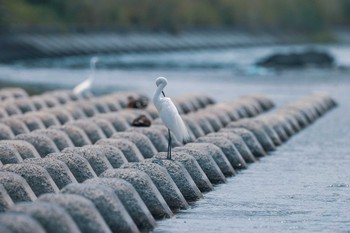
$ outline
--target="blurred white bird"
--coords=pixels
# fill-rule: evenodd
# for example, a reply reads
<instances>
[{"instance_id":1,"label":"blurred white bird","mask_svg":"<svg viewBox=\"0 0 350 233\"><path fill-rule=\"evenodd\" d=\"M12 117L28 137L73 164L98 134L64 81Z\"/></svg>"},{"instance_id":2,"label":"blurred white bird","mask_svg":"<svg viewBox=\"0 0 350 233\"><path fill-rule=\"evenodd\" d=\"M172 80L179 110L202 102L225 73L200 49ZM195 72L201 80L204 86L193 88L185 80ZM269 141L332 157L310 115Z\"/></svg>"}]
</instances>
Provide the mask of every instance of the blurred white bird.
<instances>
[{"instance_id":1,"label":"blurred white bird","mask_svg":"<svg viewBox=\"0 0 350 233\"><path fill-rule=\"evenodd\" d=\"M190 137L185 124L180 116L176 107L173 103L169 97L165 97L163 90L167 84L167 79L163 77L156 78L157 89L156 90L153 97L153 102L159 113L161 119L165 125L168 129L168 147L167 158L171 160L171 135L170 131L173 132L177 139L182 142L189 141Z\"/></svg>"},{"instance_id":2,"label":"blurred white bird","mask_svg":"<svg viewBox=\"0 0 350 233\"><path fill-rule=\"evenodd\" d=\"M95 74L96 64L98 61L99 60L98 57L92 57L90 61L90 69L91 71L89 76L88 79L85 80L79 84L73 89L73 93L76 95L80 95L84 93L86 91L90 89L93 82L95 78Z\"/></svg>"}]
</instances>

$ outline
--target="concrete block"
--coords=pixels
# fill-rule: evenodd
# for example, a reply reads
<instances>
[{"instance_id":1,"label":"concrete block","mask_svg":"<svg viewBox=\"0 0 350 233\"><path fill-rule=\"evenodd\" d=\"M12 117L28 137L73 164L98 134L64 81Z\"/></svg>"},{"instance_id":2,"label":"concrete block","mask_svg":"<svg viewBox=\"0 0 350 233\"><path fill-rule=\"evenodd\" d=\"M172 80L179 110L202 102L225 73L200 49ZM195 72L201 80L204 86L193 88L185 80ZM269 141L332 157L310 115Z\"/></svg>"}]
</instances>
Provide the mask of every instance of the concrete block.
<instances>
[{"instance_id":1,"label":"concrete block","mask_svg":"<svg viewBox=\"0 0 350 233\"><path fill-rule=\"evenodd\" d=\"M163 197L154 184L151 179L146 173L136 169L110 169L103 173L100 177L105 178L118 178L123 179L133 185L152 214L154 218L159 219L166 217L172 217L173 215L169 207Z\"/></svg>"},{"instance_id":2,"label":"concrete block","mask_svg":"<svg viewBox=\"0 0 350 233\"><path fill-rule=\"evenodd\" d=\"M127 140L123 139L101 139L94 145L108 145L116 147L121 150L126 158L129 162L138 162L143 160L144 159L141 153L138 149L135 144Z\"/></svg>"},{"instance_id":3,"label":"concrete block","mask_svg":"<svg viewBox=\"0 0 350 233\"><path fill-rule=\"evenodd\" d=\"M81 196L72 194L46 194L41 196L40 196L39 200L45 202L57 204L66 210L70 215L77 225L81 232L88 233L111 233L111 231L106 223L94 205L91 201Z\"/></svg>"},{"instance_id":4,"label":"concrete block","mask_svg":"<svg viewBox=\"0 0 350 233\"><path fill-rule=\"evenodd\" d=\"M57 159L65 163L68 167L78 182L82 182L88 179L93 178L98 176L96 174L89 163L85 158L80 155L72 153L52 153L47 156L47 158L50 158Z\"/></svg>"},{"instance_id":5,"label":"concrete block","mask_svg":"<svg viewBox=\"0 0 350 233\"><path fill-rule=\"evenodd\" d=\"M57 186L47 171L42 167L38 165L26 163L22 163L20 164L8 164L1 167L1 170L4 171L13 172L18 174L24 178L30 186L34 193L38 196L45 193L57 193L59 190Z\"/></svg>"},{"instance_id":6,"label":"concrete block","mask_svg":"<svg viewBox=\"0 0 350 233\"><path fill-rule=\"evenodd\" d=\"M14 213L3 213L5 214L0 214L0 225L5 227L10 230L11 233L34 233L32 232L39 233L46 233L46 232L42 226L36 220L29 216L24 214Z\"/></svg>"},{"instance_id":7,"label":"concrete block","mask_svg":"<svg viewBox=\"0 0 350 233\"><path fill-rule=\"evenodd\" d=\"M77 181L74 176L65 163L57 159L49 158L30 158L32 159L28 159L24 160L25 163L29 163L38 165L46 169L49 174L54 181L58 188L61 189L67 185L71 183L77 183Z\"/></svg>"},{"instance_id":8,"label":"concrete block","mask_svg":"<svg viewBox=\"0 0 350 233\"><path fill-rule=\"evenodd\" d=\"M60 191L65 194L74 194L79 195L91 201L95 206L113 233L114 232L139 232L137 227L119 199L118 197L111 188L105 185L101 184L92 184L85 183L81 184L70 184Z\"/></svg>"},{"instance_id":9,"label":"concrete block","mask_svg":"<svg viewBox=\"0 0 350 233\"><path fill-rule=\"evenodd\" d=\"M33 145L41 157L45 157L47 155L51 153L59 152L59 150L53 141L48 137L47 136L34 133L30 133L28 134L23 134L17 135L15 139L19 140L23 140Z\"/></svg>"},{"instance_id":10,"label":"concrete block","mask_svg":"<svg viewBox=\"0 0 350 233\"><path fill-rule=\"evenodd\" d=\"M33 191L25 179L19 175L13 172L10 172L0 171L0 183L5 189L9 195L13 202L17 203L18 202L29 201L33 201L37 198Z\"/></svg>"}]
</instances>

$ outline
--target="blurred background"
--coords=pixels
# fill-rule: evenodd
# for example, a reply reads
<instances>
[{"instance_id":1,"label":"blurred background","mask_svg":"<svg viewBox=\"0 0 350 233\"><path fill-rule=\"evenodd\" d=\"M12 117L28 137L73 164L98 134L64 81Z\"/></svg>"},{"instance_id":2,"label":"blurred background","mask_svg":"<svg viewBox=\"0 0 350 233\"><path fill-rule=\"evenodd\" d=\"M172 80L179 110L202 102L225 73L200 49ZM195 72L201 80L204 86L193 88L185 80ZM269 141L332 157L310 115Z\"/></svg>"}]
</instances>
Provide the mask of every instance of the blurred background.
<instances>
[{"instance_id":1,"label":"blurred background","mask_svg":"<svg viewBox=\"0 0 350 233\"><path fill-rule=\"evenodd\" d=\"M0 0L0 81L7 85L27 85L34 94L48 88L70 88L85 79L89 73L89 62L92 56L98 56L97 73L99 80L94 87L96 92L105 92L109 88L126 89L137 88L134 83L126 85L125 77L133 80L146 76L152 79L159 75L195 77L203 77L211 73L223 72L222 77L229 78L278 75L284 70L315 67L340 70L345 73L350 62L349 51L350 33L348 29L350 25L350 1L346 0L329 1L325 0L249 0L102 0L98 1L92 0Z\"/></svg>"}]
</instances>

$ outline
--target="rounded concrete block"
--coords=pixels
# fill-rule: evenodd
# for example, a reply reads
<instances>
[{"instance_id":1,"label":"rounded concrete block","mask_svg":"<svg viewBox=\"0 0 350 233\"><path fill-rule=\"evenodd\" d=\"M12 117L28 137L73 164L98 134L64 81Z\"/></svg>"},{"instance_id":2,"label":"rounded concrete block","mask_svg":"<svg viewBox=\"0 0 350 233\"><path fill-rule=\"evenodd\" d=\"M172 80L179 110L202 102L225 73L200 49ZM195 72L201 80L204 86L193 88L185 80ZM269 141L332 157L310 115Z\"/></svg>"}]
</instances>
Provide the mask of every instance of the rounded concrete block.
<instances>
[{"instance_id":1,"label":"rounded concrete block","mask_svg":"<svg viewBox=\"0 0 350 233\"><path fill-rule=\"evenodd\" d=\"M206 118L200 114L190 114L188 116L198 123L198 124L201 128L205 135L216 131L214 129L212 126Z\"/></svg>"},{"instance_id":2,"label":"rounded concrete block","mask_svg":"<svg viewBox=\"0 0 350 233\"><path fill-rule=\"evenodd\" d=\"M110 111L107 105L98 99L91 99L89 102L94 106L98 113L106 113L110 112Z\"/></svg>"},{"instance_id":3,"label":"rounded concrete block","mask_svg":"<svg viewBox=\"0 0 350 233\"><path fill-rule=\"evenodd\" d=\"M91 201L81 196L72 194L47 194L40 196L39 200L45 202L53 203L58 205L65 209L68 212L79 228L81 232L88 233L111 233L111 231L106 223L94 205Z\"/></svg>"},{"instance_id":4,"label":"rounded concrete block","mask_svg":"<svg viewBox=\"0 0 350 233\"><path fill-rule=\"evenodd\" d=\"M128 161L121 150L116 147L108 145L94 145L90 146L84 146L93 148L98 151L102 153L108 160L112 166L114 168L118 168L123 164L128 163Z\"/></svg>"},{"instance_id":5,"label":"rounded concrete block","mask_svg":"<svg viewBox=\"0 0 350 233\"><path fill-rule=\"evenodd\" d=\"M14 102L14 103L20 110L23 114L27 112L37 111L36 110L36 109L34 105L31 100L27 99L16 99Z\"/></svg>"},{"instance_id":6,"label":"rounded concrete block","mask_svg":"<svg viewBox=\"0 0 350 233\"><path fill-rule=\"evenodd\" d=\"M10 231L10 229L0 223L0 232L3 233L13 233L13 231Z\"/></svg>"},{"instance_id":7,"label":"rounded concrete block","mask_svg":"<svg viewBox=\"0 0 350 233\"><path fill-rule=\"evenodd\" d=\"M15 105L14 105L12 101L5 101L7 102L2 105L2 106L6 111L9 116L20 115L22 114L21 110Z\"/></svg>"},{"instance_id":8,"label":"rounded concrete block","mask_svg":"<svg viewBox=\"0 0 350 233\"><path fill-rule=\"evenodd\" d=\"M131 168L140 170L146 173L151 179L171 209L175 210L188 208L188 204L180 191L165 168L154 163L142 162L135 163L129 163L125 164L120 168Z\"/></svg>"},{"instance_id":9,"label":"rounded concrete block","mask_svg":"<svg viewBox=\"0 0 350 233\"><path fill-rule=\"evenodd\" d=\"M9 209L14 205L13 201L7 192L4 186L0 183L0 212L4 212Z\"/></svg>"},{"instance_id":10,"label":"rounded concrete block","mask_svg":"<svg viewBox=\"0 0 350 233\"><path fill-rule=\"evenodd\" d=\"M2 163L3 164L8 164L19 163L23 161L22 157L21 156L14 146L13 146L9 144L4 144L0 142L0 160Z\"/></svg>"},{"instance_id":11,"label":"rounded concrete block","mask_svg":"<svg viewBox=\"0 0 350 233\"><path fill-rule=\"evenodd\" d=\"M264 149L256 138L254 134L250 131L244 128L225 128L219 131L222 132L230 132L238 134L243 140L246 144L250 150L256 158L262 157L267 155L267 154Z\"/></svg>"},{"instance_id":12,"label":"rounded concrete block","mask_svg":"<svg viewBox=\"0 0 350 233\"><path fill-rule=\"evenodd\" d=\"M45 230L46 232L55 233L79 233L80 231L78 227L70 216L63 208L56 204L39 201L31 203L30 202L20 203L14 206L10 211L12 213L25 214L31 217L41 224L41 225Z\"/></svg>"},{"instance_id":13,"label":"rounded concrete block","mask_svg":"<svg viewBox=\"0 0 350 233\"><path fill-rule=\"evenodd\" d=\"M130 141L134 143L137 147L143 156L145 158L149 158L153 157L153 155L157 153L157 151L150 140L144 135L140 133L134 132L119 132L114 134L113 134L112 138L119 139L125 139Z\"/></svg>"},{"instance_id":14,"label":"rounded concrete block","mask_svg":"<svg viewBox=\"0 0 350 233\"><path fill-rule=\"evenodd\" d=\"M45 129L45 127L41 120L35 116L26 114L27 115L16 116L16 118L20 120L26 124L26 125L30 132L31 131L38 129Z\"/></svg>"},{"instance_id":15,"label":"rounded concrete block","mask_svg":"<svg viewBox=\"0 0 350 233\"><path fill-rule=\"evenodd\" d=\"M42 110L48 108L47 104L46 103L43 99L42 97L38 96L33 96L32 95L31 100L34 106L37 111L40 110Z\"/></svg>"},{"instance_id":16,"label":"rounded concrete block","mask_svg":"<svg viewBox=\"0 0 350 233\"><path fill-rule=\"evenodd\" d=\"M31 158L41 158L39 154L36 150L34 146L26 141L20 140L2 140L4 141L0 141L0 144L7 145L9 145L15 148L22 158L22 159Z\"/></svg>"},{"instance_id":17,"label":"rounded concrete block","mask_svg":"<svg viewBox=\"0 0 350 233\"><path fill-rule=\"evenodd\" d=\"M88 179L93 178L98 176L96 174L89 163L85 158L80 155L72 153L52 153L47 156L47 158L50 158L57 159L65 163L68 167L78 182L82 182Z\"/></svg>"},{"instance_id":18,"label":"rounded concrete block","mask_svg":"<svg viewBox=\"0 0 350 233\"><path fill-rule=\"evenodd\" d=\"M195 137L196 138L204 136L205 134L202 129L197 123L197 122L192 119L191 118L186 116L182 116L183 120L184 121L186 125L188 130L192 132Z\"/></svg>"},{"instance_id":19,"label":"rounded concrete block","mask_svg":"<svg viewBox=\"0 0 350 233\"><path fill-rule=\"evenodd\" d=\"M27 215L18 213L3 213L5 214L0 214L0 225L4 226L12 232L10 233L46 233L46 232L42 226L33 218Z\"/></svg>"},{"instance_id":20,"label":"rounded concrete block","mask_svg":"<svg viewBox=\"0 0 350 233\"><path fill-rule=\"evenodd\" d=\"M154 184L149 176L144 172L140 170L127 168L129 169L112 169L108 170L101 175L101 177L106 178L118 178L123 179L133 185L152 214L156 219L160 219L165 217L169 217L174 216L170 209L163 197Z\"/></svg>"},{"instance_id":21,"label":"rounded concrete block","mask_svg":"<svg viewBox=\"0 0 350 233\"><path fill-rule=\"evenodd\" d=\"M101 139L94 145L108 145L116 147L121 150L126 158L129 162L138 162L143 160L144 159L141 153L138 149L135 144L125 139Z\"/></svg>"},{"instance_id":22,"label":"rounded concrete block","mask_svg":"<svg viewBox=\"0 0 350 233\"><path fill-rule=\"evenodd\" d=\"M139 229L142 231L148 231L153 229L157 225L151 213L133 186L128 182L122 179L112 178L96 178L90 179L85 181L84 183L89 184L100 184L105 185L111 188L118 197Z\"/></svg>"},{"instance_id":23,"label":"rounded concrete block","mask_svg":"<svg viewBox=\"0 0 350 233\"><path fill-rule=\"evenodd\" d=\"M166 146L166 150L164 151L167 151L168 145L168 128L162 124L156 124L151 126L152 129L157 129L165 138ZM183 144L183 143L178 141L174 134L171 131L171 137L172 139L171 144L172 142L172 147L182 146ZM189 132L192 139L191 140L195 139L194 138L194 134L193 136L192 131L189 130L188 132Z\"/></svg>"},{"instance_id":24,"label":"rounded concrete block","mask_svg":"<svg viewBox=\"0 0 350 233\"><path fill-rule=\"evenodd\" d=\"M194 157L187 154L188 153L180 152L172 152L172 159L179 162L184 165L184 166L190 175L201 192L208 192L210 191L214 188L206 175ZM159 159L166 159L168 153L162 152L155 155L154 158Z\"/></svg>"},{"instance_id":25,"label":"rounded concrete block","mask_svg":"<svg viewBox=\"0 0 350 233\"><path fill-rule=\"evenodd\" d=\"M56 146L60 151L68 147L74 147L74 145L72 141L70 139L67 134L60 130L54 129L44 129L42 130L36 130L32 132L32 133L44 135L48 137L54 142Z\"/></svg>"},{"instance_id":26,"label":"rounded concrete block","mask_svg":"<svg viewBox=\"0 0 350 233\"><path fill-rule=\"evenodd\" d=\"M276 147L282 144L282 142L278 135L273 128L272 125L265 124L267 123L263 121L258 118L255 118L254 120L257 124L261 124L263 128L266 133L270 138Z\"/></svg>"},{"instance_id":27,"label":"rounded concrete block","mask_svg":"<svg viewBox=\"0 0 350 233\"><path fill-rule=\"evenodd\" d=\"M228 128L243 128L247 129L252 132L263 147L266 151L274 151L276 148L270 137L267 134L263 128L262 125L258 124L251 120L247 119L245 119L235 122L231 122L228 126Z\"/></svg>"},{"instance_id":28,"label":"rounded concrete block","mask_svg":"<svg viewBox=\"0 0 350 233\"><path fill-rule=\"evenodd\" d=\"M206 137L214 137L226 139L229 139L233 144L237 150L242 156L246 163L252 163L256 161L256 159L243 140L240 136L231 132L216 132L218 133L214 133L206 135Z\"/></svg>"},{"instance_id":29,"label":"rounded concrete block","mask_svg":"<svg viewBox=\"0 0 350 233\"><path fill-rule=\"evenodd\" d=\"M220 148L210 143L190 143L186 144L185 148L196 149L201 150L211 156L217 164L220 169L225 176L232 176L236 174L235 170L234 169L225 155Z\"/></svg>"},{"instance_id":30,"label":"rounded concrete block","mask_svg":"<svg viewBox=\"0 0 350 233\"><path fill-rule=\"evenodd\" d=\"M116 131L114 127L111 122L110 122L105 119L99 117L95 117L91 119L95 124L99 126L99 127L107 138L110 138Z\"/></svg>"},{"instance_id":31,"label":"rounded concrete block","mask_svg":"<svg viewBox=\"0 0 350 233\"><path fill-rule=\"evenodd\" d=\"M194 157L205 173L212 184L214 184L225 183L226 181L224 174L223 174L213 158L205 151L201 149L197 149L186 147L178 147L173 150L175 152L183 152Z\"/></svg>"},{"instance_id":32,"label":"rounded concrete block","mask_svg":"<svg viewBox=\"0 0 350 233\"><path fill-rule=\"evenodd\" d=\"M212 113L203 111L204 112L201 112L205 118L210 124L214 130L215 132L221 129L223 126L221 122L218 118L217 116Z\"/></svg>"},{"instance_id":33,"label":"rounded concrete block","mask_svg":"<svg viewBox=\"0 0 350 233\"><path fill-rule=\"evenodd\" d=\"M76 104L66 104L64 109L72 116L74 120L83 119L87 118L87 116L85 112L80 108L75 105Z\"/></svg>"},{"instance_id":34,"label":"rounded concrete block","mask_svg":"<svg viewBox=\"0 0 350 233\"><path fill-rule=\"evenodd\" d=\"M103 132L99 127L97 124L90 120L84 119L82 120L78 120L71 123L68 123L68 125L73 125L78 127L82 129L86 134L89 138L92 143L93 144L97 142L98 140L106 138L105 134Z\"/></svg>"},{"instance_id":35,"label":"rounded concrete block","mask_svg":"<svg viewBox=\"0 0 350 233\"><path fill-rule=\"evenodd\" d=\"M109 169L113 168L104 154L93 146L85 146L83 147L75 147L67 148L62 151L64 153L69 153L81 155L83 157L88 160L89 163L97 175L99 175L108 169Z\"/></svg>"},{"instance_id":36,"label":"rounded concrete block","mask_svg":"<svg viewBox=\"0 0 350 233\"><path fill-rule=\"evenodd\" d=\"M9 126L5 124L1 123L0 124L0 140L9 140L14 138L15 136L15 134L14 134Z\"/></svg>"},{"instance_id":37,"label":"rounded concrete block","mask_svg":"<svg viewBox=\"0 0 350 233\"><path fill-rule=\"evenodd\" d=\"M9 195L13 202L18 203L16 202L29 201L33 201L37 198L33 191L30 187L26 180L24 178L17 174L12 172L8 172L0 171L0 185L1 183Z\"/></svg>"},{"instance_id":38,"label":"rounded concrete block","mask_svg":"<svg viewBox=\"0 0 350 233\"><path fill-rule=\"evenodd\" d=\"M114 232L139 232L137 227L119 199L118 197L111 188L105 185L101 184L92 184L85 183L81 184L70 184L60 191L65 194L74 194L82 196L91 201L95 206L113 233Z\"/></svg>"},{"instance_id":39,"label":"rounded concrete block","mask_svg":"<svg viewBox=\"0 0 350 233\"><path fill-rule=\"evenodd\" d=\"M2 123L3 123L10 127L14 135L25 134L23 133L28 133L30 132L28 128L24 122L16 118L12 117L4 119L3 118Z\"/></svg>"},{"instance_id":40,"label":"rounded concrete block","mask_svg":"<svg viewBox=\"0 0 350 233\"><path fill-rule=\"evenodd\" d=\"M131 127L126 131L134 132L138 132L143 134L147 137L149 138L149 139L157 150L159 152L163 152L167 151L167 143L168 143L166 138L158 129L151 127Z\"/></svg>"},{"instance_id":41,"label":"rounded concrete block","mask_svg":"<svg viewBox=\"0 0 350 233\"><path fill-rule=\"evenodd\" d=\"M236 169L243 169L247 168L247 165L245 161L241 155L237 150L233 144L228 139L215 137L202 137L198 139L197 138L196 142L203 143L211 143L219 147L223 152L235 170Z\"/></svg>"},{"instance_id":42,"label":"rounded concrete block","mask_svg":"<svg viewBox=\"0 0 350 233\"><path fill-rule=\"evenodd\" d=\"M113 126L117 132L123 131L127 130L130 126L128 122L123 118L117 114L115 113L106 113L108 114L104 114L98 115L98 117L103 118L110 122Z\"/></svg>"},{"instance_id":43,"label":"rounded concrete block","mask_svg":"<svg viewBox=\"0 0 350 233\"><path fill-rule=\"evenodd\" d=\"M48 137L47 136L34 133L29 133L31 134L21 134L16 136L17 141L18 140L22 140L26 141L34 146L37 151L41 157L45 157L47 155L51 153L59 152L59 150L53 141Z\"/></svg>"},{"instance_id":44,"label":"rounded concrete block","mask_svg":"<svg viewBox=\"0 0 350 233\"><path fill-rule=\"evenodd\" d=\"M74 121L74 119L70 112L64 109L60 108L53 108L51 109L45 110L45 113L48 113L54 115L61 125L64 125L65 123Z\"/></svg>"},{"instance_id":45,"label":"rounded concrete block","mask_svg":"<svg viewBox=\"0 0 350 233\"><path fill-rule=\"evenodd\" d=\"M54 181L58 188L61 189L65 186L71 183L76 183L77 181L74 176L69 169L67 165L63 162L57 159L49 158L33 158L31 159L26 159L24 162L38 165L46 169L49 174Z\"/></svg>"},{"instance_id":46,"label":"rounded concrete block","mask_svg":"<svg viewBox=\"0 0 350 233\"><path fill-rule=\"evenodd\" d=\"M18 174L24 178L30 186L34 193L38 196L45 193L57 193L59 190L57 186L47 171L42 167L38 165L26 163L22 163L20 164L8 164L1 167L1 170L11 172L13 172Z\"/></svg>"},{"instance_id":47,"label":"rounded concrete block","mask_svg":"<svg viewBox=\"0 0 350 233\"><path fill-rule=\"evenodd\" d=\"M122 109L122 108L118 102L113 100L113 99L108 96L103 96L105 97L100 98L101 102L103 102L108 108L110 113L111 112L116 112Z\"/></svg>"},{"instance_id":48,"label":"rounded concrete block","mask_svg":"<svg viewBox=\"0 0 350 233\"><path fill-rule=\"evenodd\" d=\"M32 112L28 114L28 115L36 117L42 122L45 127L46 128L47 128L53 125L61 125L61 124L56 117L52 114L48 112L44 112L40 111L41 112Z\"/></svg>"},{"instance_id":49,"label":"rounded concrete block","mask_svg":"<svg viewBox=\"0 0 350 233\"><path fill-rule=\"evenodd\" d=\"M157 164L165 168L179 189L184 197L187 201L192 202L196 201L203 197L202 193L200 191L186 169L181 163L174 160L162 159L146 159L145 162L149 162Z\"/></svg>"},{"instance_id":50,"label":"rounded concrete block","mask_svg":"<svg viewBox=\"0 0 350 233\"><path fill-rule=\"evenodd\" d=\"M60 126L54 126L49 128L51 129L55 129L60 130L64 132L68 135L72 142L73 142L74 146L79 147L92 144L90 140L84 131L80 128L76 126L70 125L66 124L68 125Z\"/></svg>"},{"instance_id":51,"label":"rounded concrete block","mask_svg":"<svg viewBox=\"0 0 350 233\"><path fill-rule=\"evenodd\" d=\"M94 105L92 104L88 101L84 102L79 102L74 106L77 108L81 109L87 117L91 117L95 116L99 113Z\"/></svg>"}]
</instances>

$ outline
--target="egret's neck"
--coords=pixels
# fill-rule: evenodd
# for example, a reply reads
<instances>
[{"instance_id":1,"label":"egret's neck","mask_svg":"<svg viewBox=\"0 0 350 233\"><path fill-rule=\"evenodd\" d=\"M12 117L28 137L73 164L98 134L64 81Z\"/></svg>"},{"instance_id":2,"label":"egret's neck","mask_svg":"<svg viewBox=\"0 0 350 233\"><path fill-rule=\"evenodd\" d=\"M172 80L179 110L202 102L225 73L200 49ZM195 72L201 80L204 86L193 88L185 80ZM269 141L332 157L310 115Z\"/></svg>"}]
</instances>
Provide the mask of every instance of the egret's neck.
<instances>
[{"instance_id":1,"label":"egret's neck","mask_svg":"<svg viewBox=\"0 0 350 233\"><path fill-rule=\"evenodd\" d=\"M160 100L163 98L162 93L162 92L166 85L166 83L161 83L157 88L155 92L153 97L153 101L154 105L158 108L158 107L160 104Z\"/></svg>"}]
</instances>

